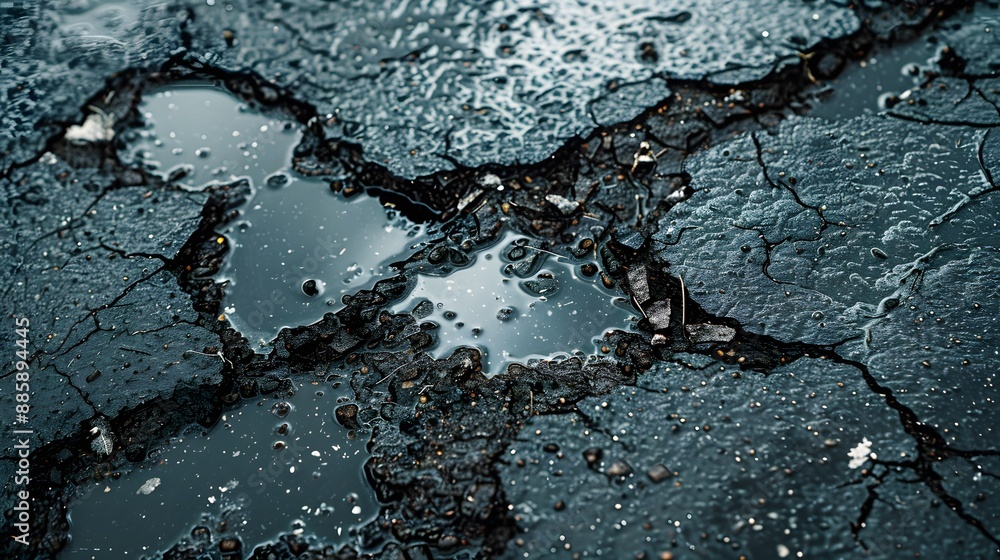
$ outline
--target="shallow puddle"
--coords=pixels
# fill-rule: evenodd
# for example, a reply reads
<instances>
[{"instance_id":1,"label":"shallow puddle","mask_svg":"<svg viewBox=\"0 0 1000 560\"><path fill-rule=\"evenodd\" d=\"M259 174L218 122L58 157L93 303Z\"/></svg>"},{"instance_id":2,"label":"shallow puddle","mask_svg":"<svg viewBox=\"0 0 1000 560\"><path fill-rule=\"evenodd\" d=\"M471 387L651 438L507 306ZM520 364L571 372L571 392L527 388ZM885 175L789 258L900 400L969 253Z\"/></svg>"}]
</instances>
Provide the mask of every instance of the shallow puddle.
<instances>
[{"instance_id":1,"label":"shallow puddle","mask_svg":"<svg viewBox=\"0 0 1000 560\"><path fill-rule=\"evenodd\" d=\"M472 265L443 277L420 275L416 286L407 299L393 308L396 313L411 312L429 306L434 310L425 318L438 323L437 343L430 353L436 357L444 357L459 346L477 346L484 354L484 371L489 374L501 373L509 363L560 356L593 354L599 345L596 339L609 329L629 329L635 316L634 311L618 291L605 289L598 275L587 277L580 271L583 263L567 257L553 255L530 246L525 238L509 232L496 244L477 255ZM523 277L516 273L518 263L537 256L539 260Z\"/></svg>"},{"instance_id":2,"label":"shallow puddle","mask_svg":"<svg viewBox=\"0 0 1000 560\"><path fill-rule=\"evenodd\" d=\"M200 83L179 84L147 94L139 109L145 123L144 128L126 133L131 159L167 176L173 176L176 182L198 189L214 182L227 182L245 176L256 188L264 185L267 176L290 167L292 149L301 136L293 123L267 118L221 88Z\"/></svg>"},{"instance_id":3,"label":"shallow puddle","mask_svg":"<svg viewBox=\"0 0 1000 560\"><path fill-rule=\"evenodd\" d=\"M849 61L841 74L830 82L828 87L815 94L809 103L812 107L808 115L833 120L845 119L868 114L874 114L885 110L895 103L907 102L908 90L917 86L922 79L922 69L928 66L940 46L922 38L890 48L876 49L861 61ZM893 97L902 97L898 101Z\"/></svg>"},{"instance_id":4,"label":"shallow puddle","mask_svg":"<svg viewBox=\"0 0 1000 560\"><path fill-rule=\"evenodd\" d=\"M107 479L83 488L83 495L69 506L72 541L59 557L73 560L90 559L138 558L167 548L200 524L215 530L215 523L206 523L205 515L235 511L238 522L232 529L241 539L246 554L256 545L288 532L302 530L334 543L350 540L350 528L373 518L379 506L363 474L366 435L350 438L348 430L336 422L335 410L352 395L348 385L324 384L302 386L296 395L285 401L264 397L228 414L204 436L200 427L191 428L186 435L175 439L156 459L156 466L136 470L118 480Z\"/></svg>"},{"instance_id":5,"label":"shallow puddle","mask_svg":"<svg viewBox=\"0 0 1000 560\"><path fill-rule=\"evenodd\" d=\"M241 209L241 217L221 233L230 238L232 250L217 280L228 282L222 310L238 331L245 335L256 349L264 351L282 328L308 324L321 319L324 313L338 309L343 295L368 287L388 270L388 264L403 257L422 229L373 197L361 195L349 200L331 190L325 180L300 176L290 170L291 152L301 135L293 124L267 118L220 89L201 85L173 88L151 94L140 109L148 126L137 134L131 154L136 160L193 189L245 177L255 189L252 199Z\"/></svg>"},{"instance_id":6,"label":"shallow puddle","mask_svg":"<svg viewBox=\"0 0 1000 560\"><path fill-rule=\"evenodd\" d=\"M390 263L404 258L407 248L414 244L421 229L391 209L381 206L377 199L363 195L347 201L315 181L290 179L290 183L280 192L259 193L244 214L244 220L224 232L235 240L235 247L219 278L228 281L223 310L237 329L260 347L275 337L281 328L311 323L322 318L323 314L341 308L341 296L370 286L388 271Z\"/></svg>"}]
</instances>

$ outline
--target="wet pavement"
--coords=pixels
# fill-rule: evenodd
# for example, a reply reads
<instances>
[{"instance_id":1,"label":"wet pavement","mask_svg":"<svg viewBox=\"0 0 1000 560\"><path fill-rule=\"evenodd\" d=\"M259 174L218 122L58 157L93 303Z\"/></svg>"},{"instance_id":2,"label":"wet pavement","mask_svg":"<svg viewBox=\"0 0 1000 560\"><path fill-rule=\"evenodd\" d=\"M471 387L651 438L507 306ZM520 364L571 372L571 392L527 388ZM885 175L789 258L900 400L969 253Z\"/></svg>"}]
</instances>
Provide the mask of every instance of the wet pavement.
<instances>
[{"instance_id":1,"label":"wet pavement","mask_svg":"<svg viewBox=\"0 0 1000 560\"><path fill-rule=\"evenodd\" d=\"M6 558L797 558L998 557L997 432L998 221L1000 14L995 3L768 2L750 7L725 3L433 2L254 5L209 2L4 4L0 187L5 313L31 325L0 336L15 357L0 388L4 424L31 430L30 478L12 444L1 454Z\"/></svg>"},{"instance_id":2,"label":"wet pavement","mask_svg":"<svg viewBox=\"0 0 1000 560\"><path fill-rule=\"evenodd\" d=\"M597 123L608 124L629 120L668 95L664 77L741 81L756 79L825 37L847 35L859 27L856 15L834 2L799 5L771 1L753 8L722 2L676 2L669 5L647 0L626 5L555 0L538 3L517 1L477 5L458 2L409 2L383 6L362 2L302 4L299 11L317 13L306 19L264 7L230 10L223 4L192 4L191 31L193 41L236 65L247 66L265 75L279 71L285 83L297 83L305 98L316 100L318 111L334 115L338 134L361 142L373 161L384 161L393 172L410 177L447 167L453 158L468 166L540 159L572 135L585 134ZM261 40L284 45L271 57L258 54ZM267 22L266 26L243 26L243 18ZM230 45L217 30L234 30ZM725 50L711 47L715 41L727 44Z\"/></svg>"}]
</instances>

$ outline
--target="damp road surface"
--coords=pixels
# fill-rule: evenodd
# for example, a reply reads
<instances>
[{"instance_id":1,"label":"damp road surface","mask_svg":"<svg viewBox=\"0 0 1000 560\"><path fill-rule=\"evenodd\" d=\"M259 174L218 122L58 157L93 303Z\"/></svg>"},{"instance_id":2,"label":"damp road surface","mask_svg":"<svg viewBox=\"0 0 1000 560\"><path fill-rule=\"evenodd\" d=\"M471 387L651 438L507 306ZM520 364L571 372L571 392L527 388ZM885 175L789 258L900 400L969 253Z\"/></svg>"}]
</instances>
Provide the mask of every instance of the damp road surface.
<instances>
[{"instance_id":1,"label":"damp road surface","mask_svg":"<svg viewBox=\"0 0 1000 560\"><path fill-rule=\"evenodd\" d=\"M21 559L424 559L965 558L1000 558L1000 394L1000 288L1000 10L995 2L690 1L617 3L557 0L251 3L135 2L0 2L0 236L4 314L22 329L0 329L9 364L0 374L0 422L27 433L30 456L0 445L1 557Z\"/></svg>"}]
</instances>

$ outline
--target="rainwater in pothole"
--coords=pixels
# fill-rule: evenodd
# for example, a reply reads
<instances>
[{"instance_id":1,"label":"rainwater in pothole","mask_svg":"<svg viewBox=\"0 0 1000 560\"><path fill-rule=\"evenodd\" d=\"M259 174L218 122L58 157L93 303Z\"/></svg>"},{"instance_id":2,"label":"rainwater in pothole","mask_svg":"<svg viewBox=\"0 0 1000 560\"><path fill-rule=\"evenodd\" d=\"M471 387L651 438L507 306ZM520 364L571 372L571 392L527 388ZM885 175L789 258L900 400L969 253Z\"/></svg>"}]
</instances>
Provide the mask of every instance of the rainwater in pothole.
<instances>
[{"instance_id":1,"label":"rainwater in pothole","mask_svg":"<svg viewBox=\"0 0 1000 560\"><path fill-rule=\"evenodd\" d=\"M598 351L602 334L611 329L629 330L635 319L635 311L617 290L603 287L599 274L583 274L585 262L533 247L527 239L514 233L508 233L493 246L479 253L471 265L444 276L419 275L416 286L407 299L394 307L394 313L412 312L419 317L437 323L437 342L430 352L436 358L444 357L460 346L475 346L483 352L484 371L489 375L501 373L512 363L529 363L533 360L573 356L585 357ZM532 259L537 259L531 266L526 265Z\"/></svg>"},{"instance_id":2,"label":"rainwater in pothole","mask_svg":"<svg viewBox=\"0 0 1000 560\"><path fill-rule=\"evenodd\" d=\"M808 115L833 120L845 119L868 114L874 114L890 108L896 104L909 102L909 90L919 85L924 69L928 67L940 46L937 42L922 38L888 48L875 49L861 61L847 61L843 71L819 90L811 93L808 102L811 106Z\"/></svg>"},{"instance_id":3,"label":"rainwater in pothole","mask_svg":"<svg viewBox=\"0 0 1000 560\"><path fill-rule=\"evenodd\" d=\"M352 541L351 528L374 518L379 507L362 469L367 458L365 433L351 433L336 421L336 408L349 403L352 394L347 383L334 381L301 386L292 398L259 397L224 415L223 420L208 430L196 425L150 456L145 468L137 469L117 479L110 477L83 487L81 496L69 505L71 542L59 557L66 559L126 559L152 555L169 547L201 524L215 532L218 518L237 520L228 529L239 538L247 555L257 545L285 533L301 531L334 543Z\"/></svg>"},{"instance_id":4,"label":"rainwater in pothole","mask_svg":"<svg viewBox=\"0 0 1000 560\"><path fill-rule=\"evenodd\" d=\"M331 190L325 180L301 176L291 170L292 150L302 135L295 124L263 116L221 89L201 84L173 87L150 94L140 107L146 127L134 134L130 158L192 189L243 178L253 186L253 196L240 210L241 215L220 233L220 244L228 237L232 248L216 280L226 283L222 312L257 351L266 352L281 328L309 324L340 308L342 296L366 288L388 272L390 263L405 257L423 229L374 197L362 194L349 199Z\"/></svg>"}]
</instances>

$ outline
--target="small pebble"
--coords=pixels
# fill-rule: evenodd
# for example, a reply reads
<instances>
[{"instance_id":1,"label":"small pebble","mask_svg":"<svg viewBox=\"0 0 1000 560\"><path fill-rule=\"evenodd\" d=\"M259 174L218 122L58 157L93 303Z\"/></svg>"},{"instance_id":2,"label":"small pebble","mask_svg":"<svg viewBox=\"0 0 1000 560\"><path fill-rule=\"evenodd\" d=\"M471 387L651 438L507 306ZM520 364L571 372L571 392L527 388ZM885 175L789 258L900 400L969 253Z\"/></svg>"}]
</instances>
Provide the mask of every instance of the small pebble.
<instances>
[{"instance_id":1,"label":"small pebble","mask_svg":"<svg viewBox=\"0 0 1000 560\"><path fill-rule=\"evenodd\" d=\"M603 455L603 451L599 448L595 447L584 449L583 454L585 460L591 468L595 467L600 461Z\"/></svg>"},{"instance_id":2,"label":"small pebble","mask_svg":"<svg viewBox=\"0 0 1000 560\"><path fill-rule=\"evenodd\" d=\"M627 464L622 461L615 461L610 465L606 471L606 475L613 477L619 477L626 476L631 473L631 468Z\"/></svg>"},{"instance_id":3,"label":"small pebble","mask_svg":"<svg viewBox=\"0 0 1000 560\"><path fill-rule=\"evenodd\" d=\"M647 471L647 475L654 483L658 483L672 476L672 472L663 464L657 464Z\"/></svg>"}]
</instances>

